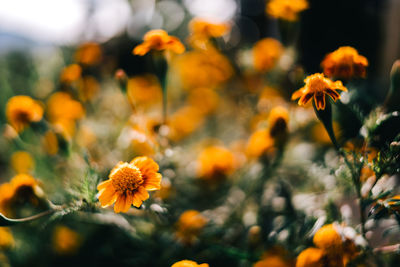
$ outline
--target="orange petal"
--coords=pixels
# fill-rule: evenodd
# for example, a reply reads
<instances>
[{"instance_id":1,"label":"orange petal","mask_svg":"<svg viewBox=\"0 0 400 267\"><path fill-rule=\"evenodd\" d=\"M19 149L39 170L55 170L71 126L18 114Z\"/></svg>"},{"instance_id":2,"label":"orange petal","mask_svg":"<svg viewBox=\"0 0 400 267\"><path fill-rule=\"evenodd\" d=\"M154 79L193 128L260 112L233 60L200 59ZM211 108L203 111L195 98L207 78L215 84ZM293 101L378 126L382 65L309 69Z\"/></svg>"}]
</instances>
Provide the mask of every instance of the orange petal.
<instances>
[{"instance_id":1,"label":"orange petal","mask_svg":"<svg viewBox=\"0 0 400 267\"><path fill-rule=\"evenodd\" d=\"M133 196L132 203L135 207L139 208L141 205L143 201L141 200L138 194L134 194Z\"/></svg>"},{"instance_id":2,"label":"orange petal","mask_svg":"<svg viewBox=\"0 0 400 267\"><path fill-rule=\"evenodd\" d=\"M143 201L148 199L149 197L149 195L145 188L142 186L141 186L137 189L136 194L136 196L137 194L139 198Z\"/></svg>"},{"instance_id":3,"label":"orange petal","mask_svg":"<svg viewBox=\"0 0 400 267\"><path fill-rule=\"evenodd\" d=\"M126 196L123 193L121 196L120 194L114 206L114 210L116 213L120 213L121 211L125 212L127 212L123 210L126 210L127 203L126 199L127 200ZM129 207L128 208L129 210Z\"/></svg>"},{"instance_id":4,"label":"orange petal","mask_svg":"<svg viewBox=\"0 0 400 267\"><path fill-rule=\"evenodd\" d=\"M111 186L106 187L108 188L102 189L99 193L99 194L98 198L100 202L102 207L106 207L112 205L115 201L118 195L116 193L113 187Z\"/></svg>"},{"instance_id":5,"label":"orange petal","mask_svg":"<svg viewBox=\"0 0 400 267\"><path fill-rule=\"evenodd\" d=\"M97 188L100 192L103 188L104 189L109 186L112 182L110 179L105 181L104 181L97 186Z\"/></svg>"},{"instance_id":6,"label":"orange petal","mask_svg":"<svg viewBox=\"0 0 400 267\"><path fill-rule=\"evenodd\" d=\"M301 105L306 105L312 98L314 94L312 93L308 93L306 94L305 94L299 99L298 104Z\"/></svg>"},{"instance_id":7,"label":"orange petal","mask_svg":"<svg viewBox=\"0 0 400 267\"><path fill-rule=\"evenodd\" d=\"M291 97L291 100L294 100L300 98L303 94L304 87L301 88L293 93Z\"/></svg>"},{"instance_id":8,"label":"orange petal","mask_svg":"<svg viewBox=\"0 0 400 267\"><path fill-rule=\"evenodd\" d=\"M320 94L320 95L315 94L314 96L314 100L316 104L317 110L324 110L325 108L325 96L324 94Z\"/></svg>"},{"instance_id":9,"label":"orange petal","mask_svg":"<svg viewBox=\"0 0 400 267\"><path fill-rule=\"evenodd\" d=\"M326 94L328 94L332 99L333 100L335 101L340 98L340 97L339 93L332 89L326 89Z\"/></svg>"},{"instance_id":10,"label":"orange petal","mask_svg":"<svg viewBox=\"0 0 400 267\"><path fill-rule=\"evenodd\" d=\"M150 177L146 177L148 178L144 181L143 186L146 190L152 191L155 190L159 190L161 187L161 181L162 177L160 173L157 173L153 175Z\"/></svg>"}]
</instances>

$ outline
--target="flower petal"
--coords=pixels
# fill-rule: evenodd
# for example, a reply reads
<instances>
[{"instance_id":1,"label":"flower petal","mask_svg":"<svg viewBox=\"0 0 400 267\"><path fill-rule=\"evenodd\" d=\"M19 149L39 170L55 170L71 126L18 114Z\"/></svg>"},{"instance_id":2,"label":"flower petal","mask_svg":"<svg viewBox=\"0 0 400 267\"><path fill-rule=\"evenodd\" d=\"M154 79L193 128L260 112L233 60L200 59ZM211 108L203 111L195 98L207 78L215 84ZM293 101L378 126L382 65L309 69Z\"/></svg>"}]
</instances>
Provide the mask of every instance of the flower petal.
<instances>
[{"instance_id":1,"label":"flower petal","mask_svg":"<svg viewBox=\"0 0 400 267\"><path fill-rule=\"evenodd\" d=\"M159 190L161 187L161 181L162 177L160 173L157 173L150 177L149 177L144 181L143 186L146 190L152 191L155 190Z\"/></svg>"},{"instance_id":2,"label":"flower petal","mask_svg":"<svg viewBox=\"0 0 400 267\"><path fill-rule=\"evenodd\" d=\"M327 95L329 95L332 99L333 101L337 101L335 100L340 99L340 97L339 93L332 89L326 89L326 91L325 91Z\"/></svg>"},{"instance_id":3,"label":"flower petal","mask_svg":"<svg viewBox=\"0 0 400 267\"><path fill-rule=\"evenodd\" d=\"M98 197L102 207L106 207L111 205L115 202L118 195L117 196L116 192L112 186L108 186L100 191Z\"/></svg>"},{"instance_id":4,"label":"flower petal","mask_svg":"<svg viewBox=\"0 0 400 267\"><path fill-rule=\"evenodd\" d=\"M104 181L100 183L97 187L97 190L102 191L100 190L104 189L109 186L112 182L110 179L105 181Z\"/></svg>"},{"instance_id":5,"label":"flower petal","mask_svg":"<svg viewBox=\"0 0 400 267\"><path fill-rule=\"evenodd\" d=\"M314 97L315 103L318 111L319 110L324 110L325 108L325 95L323 94L315 94Z\"/></svg>"},{"instance_id":6,"label":"flower petal","mask_svg":"<svg viewBox=\"0 0 400 267\"><path fill-rule=\"evenodd\" d=\"M305 94L299 99L298 104L301 105L306 105L312 98L314 94L315 93L308 93L306 94Z\"/></svg>"},{"instance_id":7,"label":"flower petal","mask_svg":"<svg viewBox=\"0 0 400 267\"><path fill-rule=\"evenodd\" d=\"M125 210L126 209L126 205L127 201L125 200L127 200L125 194L120 194L122 195L119 195L116 202L114 206L114 210L116 213L120 213L120 212Z\"/></svg>"},{"instance_id":8,"label":"flower petal","mask_svg":"<svg viewBox=\"0 0 400 267\"><path fill-rule=\"evenodd\" d=\"M149 197L149 195L145 188L142 186L141 186L137 189L136 194L136 196L137 194L139 198L143 201L148 199Z\"/></svg>"},{"instance_id":9,"label":"flower petal","mask_svg":"<svg viewBox=\"0 0 400 267\"><path fill-rule=\"evenodd\" d=\"M292 94L291 99L292 100L298 99L299 98L304 94L303 89L304 91L304 87L300 88L299 90L297 90Z\"/></svg>"}]
</instances>

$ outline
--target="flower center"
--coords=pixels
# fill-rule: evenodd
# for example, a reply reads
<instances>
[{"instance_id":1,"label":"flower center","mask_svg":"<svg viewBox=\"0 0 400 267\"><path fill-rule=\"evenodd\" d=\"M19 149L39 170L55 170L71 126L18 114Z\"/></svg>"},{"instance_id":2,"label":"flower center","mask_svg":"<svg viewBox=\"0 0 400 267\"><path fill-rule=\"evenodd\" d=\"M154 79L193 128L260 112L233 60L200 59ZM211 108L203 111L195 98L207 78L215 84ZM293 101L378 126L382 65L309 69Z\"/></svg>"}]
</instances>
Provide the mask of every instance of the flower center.
<instances>
[{"instance_id":1,"label":"flower center","mask_svg":"<svg viewBox=\"0 0 400 267\"><path fill-rule=\"evenodd\" d=\"M112 185L113 185L116 191L120 193L131 192L135 190L144 182L143 179L141 172L137 167L132 165L133 164L126 164L125 166L121 166L111 177L112 181Z\"/></svg>"},{"instance_id":2,"label":"flower center","mask_svg":"<svg viewBox=\"0 0 400 267\"><path fill-rule=\"evenodd\" d=\"M30 121L30 116L28 112L24 110L21 110L16 113L16 120L21 123L29 123Z\"/></svg>"},{"instance_id":3,"label":"flower center","mask_svg":"<svg viewBox=\"0 0 400 267\"><path fill-rule=\"evenodd\" d=\"M312 92L321 92L325 91L328 87L325 81L322 80L317 78L315 78L310 81L309 89L310 88Z\"/></svg>"}]
</instances>

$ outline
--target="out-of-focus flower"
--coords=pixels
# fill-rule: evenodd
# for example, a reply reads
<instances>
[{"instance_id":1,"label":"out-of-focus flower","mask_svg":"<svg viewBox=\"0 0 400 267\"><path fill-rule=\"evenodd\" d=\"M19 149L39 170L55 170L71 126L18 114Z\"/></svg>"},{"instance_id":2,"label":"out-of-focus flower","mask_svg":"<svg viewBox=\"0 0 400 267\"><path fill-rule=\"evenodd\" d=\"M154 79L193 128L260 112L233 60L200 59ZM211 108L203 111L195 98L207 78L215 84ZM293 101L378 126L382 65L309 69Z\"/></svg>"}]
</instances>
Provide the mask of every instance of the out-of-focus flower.
<instances>
[{"instance_id":1,"label":"out-of-focus flower","mask_svg":"<svg viewBox=\"0 0 400 267\"><path fill-rule=\"evenodd\" d=\"M173 67L176 68L176 72L180 75L182 85L185 89L200 88L208 88L212 89L227 81L233 74L233 69L228 59L223 55L215 50L209 50L205 51L195 50L186 53L174 60Z\"/></svg>"},{"instance_id":2,"label":"out-of-focus flower","mask_svg":"<svg viewBox=\"0 0 400 267\"><path fill-rule=\"evenodd\" d=\"M30 173L33 169L35 164L34 160L30 154L28 152L24 151L17 151L12 154L11 159L11 165L14 170L17 174L26 173Z\"/></svg>"},{"instance_id":3,"label":"out-of-focus flower","mask_svg":"<svg viewBox=\"0 0 400 267\"><path fill-rule=\"evenodd\" d=\"M52 131L50 130L46 132L42 138L42 145L45 152L50 155L54 155L58 153L59 146L57 137L56 134Z\"/></svg>"},{"instance_id":4,"label":"out-of-focus flower","mask_svg":"<svg viewBox=\"0 0 400 267\"><path fill-rule=\"evenodd\" d=\"M127 93L128 99L132 105L136 107L139 106L147 107L152 105L156 105L161 103L162 95L161 86L156 76L149 74L146 75L136 76L128 80L127 87Z\"/></svg>"},{"instance_id":5,"label":"out-of-focus flower","mask_svg":"<svg viewBox=\"0 0 400 267\"><path fill-rule=\"evenodd\" d=\"M253 61L254 67L257 71L264 72L268 71L275 67L276 64L283 52L283 47L281 43L277 40L272 38L265 38L256 42L254 46L252 51L253 55Z\"/></svg>"},{"instance_id":6,"label":"out-of-focus flower","mask_svg":"<svg viewBox=\"0 0 400 267\"><path fill-rule=\"evenodd\" d=\"M191 34L189 38L189 42L193 47L205 49L210 48L207 46L209 38L215 38L220 37L226 34L230 29L230 25L227 23L213 23L209 21L199 18L195 18L190 21L189 26L189 30Z\"/></svg>"},{"instance_id":7,"label":"out-of-focus flower","mask_svg":"<svg viewBox=\"0 0 400 267\"><path fill-rule=\"evenodd\" d=\"M16 202L19 203L22 201L30 201L33 205L37 205L37 198L43 197L43 191L40 187L38 181L33 177L27 174L18 174L12 178L10 182L0 185L0 212L9 217L14 216L13 207Z\"/></svg>"},{"instance_id":8,"label":"out-of-focus flower","mask_svg":"<svg viewBox=\"0 0 400 267\"><path fill-rule=\"evenodd\" d=\"M184 46L177 37L172 36L168 35L166 31L158 29L159 30L152 30L146 33L143 38L144 42L133 49L132 54L142 56L146 54L152 50L161 51L165 50L175 52L173 53L180 54L186 50Z\"/></svg>"},{"instance_id":9,"label":"out-of-focus flower","mask_svg":"<svg viewBox=\"0 0 400 267\"><path fill-rule=\"evenodd\" d=\"M235 164L234 157L231 151L224 147L220 146L211 146L204 149L200 154L198 158L198 176L203 179L212 180L216 179L223 178L232 173L235 169Z\"/></svg>"},{"instance_id":10,"label":"out-of-focus flower","mask_svg":"<svg viewBox=\"0 0 400 267\"><path fill-rule=\"evenodd\" d=\"M261 112L266 112L271 109L272 106L275 106L281 104L282 106L285 102L285 100L277 89L267 86L265 87L264 87L260 93L258 102L257 107L258 111Z\"/></svg>"},{"instance_id":11,"label":"out-of-focus flower","mask_svg":"<svg viewBox=\"0 0 400 267\"><path fill-rule=\"evenodd\" d=\"M101 60L102 56L102 52L101 47L96 43L92 42L88 42L79 46L79 47L75 54L75 60L79 63L85 65L93 65L98 64Z\"/></svg>"},{"instance_id":12,"label":"out-of-focus flower","mask_svg":"<svg viewBox=\"0 0 400 267\"><path fill-rule=\"evenodd\" d=\"M13 246L14 244L14 239L12 233L10 229L5 227L0 227L0 249L7 249ZM0 262L1 264L1 260L0 258Z\"/></svg>"},{"instance_id":13,"label":"out-of-focus flower","mask_svg":"<svg viewBox=\"0 0 400 267\"><path fill-rule=\"evenodd\" d=\"M66 83L68 84L76 81L81 77L82 69L78 64L71 64L63 69L60 76L60 80L62 83Z\"/></svg>"},{"instance_id":14,"label":"out-of-focus flower","mask_svg":"<svg viewBox=\"0 0 400 267\"><path fill-rule=\"evenodd\" d=\"M188 103L193 107L197 108L200 113L207 114L212 113L217 108L219 101L219 96L214 90L206 88L199 88L191 90L188 96Z\"/></svg>"},{"instance_id":15,"label":"out-of-focus flower","mask_svg":"<svg viewBox=\"0 0 400 267\"><path fill-rule=\"evenodd\" d=\"M67 140L71 139L75 132L75 120L79 119L83 117L85 112L80 102L73 99L69 94L62 92L57 92L52 95L47 102L47 114L50 122L55 126L56 130L60 131Z\"/></svg>"},{"instance_id":16,"label":"out-of-focus flower","mask_svg":"<svg viewBox=\"0 0 400 267\"><path fill-rule=\"evenodd\" d=\"M143 201L149 198L149 195L147 191L160 190L161 174L158 173L159 167L155 161L145 156L134 158L130 163L126 162L120 162L110 171L109 179L99 184L97 188L99 191L98 197L102 207L107 207L115 203L114 210L116 213L123 212L127 212L131 206L140 207Z\"/></svg>"},{"instance_id":17,"label":"out-of-focus flower","mask_svg":"<svg viewBox=\"0 0 400 267\"><path fill-rule=\"evenodd\" d=\"M274 141L271 137L269 132L268 129L261 129L256 131L250 136L246 149L246 155L251 158L257 158L265 154L273 151L274 143Z\"/></svg>"},{"instance_id":18,"label":"out-of-focus flower","mask_svg":"<svg viewBox=\"0 0 400 267\"><path fill-rule=\"evenodd\" d=\"M308 248L304 250L298 255L296 263L296 267L323 267L323 258L324 254L323 250L316 248Z\"/></svg>"},{"instance_id":19,"label":"out-of-focus flower","mask_svg":"<svg viewBox=\"0 0 400 267\"><path fill-rule=\"evenodd\" d=\"M183 212L179 218L177 223L177 227L176 236L178 240L186 244L191 244L196 241L197 237L205 226L208 220L199 212L195 210L188 210Z\"/></svg>"},{"instance_id":20,"label":"out-of-focus flower","mask_svg":"<svg viewBox=\"0 0 400 267\"><path fill-rule=\"evenodd\" d=\"M272 109L269 114L268 118L269 132L271 137L276 139L285 138L286 134L287 134L289 118L289 113L287 109L281 106L277 106Z\"/></svg>"},{"instance_id":21,"label":"out-of-focus flower","mask_svg":"<svg viewBox=\"0 0 400 267\"><path fill-rule=\"evenodd\" d=\"M202 124L204 119L204 115L196 108L191 106L184 106L171 115L170 120L169 118L168 124L170 131L168 135L170 139L174 141L178 141L186 137L192 133L199 128Z\"/></svg>"},{"instance_id":22,"label":"out-of-focus flower","mask_svg":"<svg viewBox=\"0 0 400 267\"><path fill-rule=\"evenodd\" d=\"M7 120L16 131L20 132L26 128L31 122L37 122L41 120L43 116L43 109L39 102L35 100L28 96L24 96L15 96L9 99L6 106L6 112Z\"/></svg>"},{"instance_id":23,"label":"out-of-focus flower","mask_svg":"<svg viewBox=\"0 0 400 267\"><path fill-rule=\"evenodd\" d=\"M305 0L271 0L267 3L266 10L267 14L268 14L273 17L281 19L290 21L294 21L298 20L298 13L302 12L308 8L308 2Z\"/></svg>"},{"instance_id":24,"label":"out-of-focus flower","mask_svg":"<svg viewBox=\"0 0 400 267\"><path fill-rule=\"evenodd\" d=\"M97 80L92 76L85 76L80 80L78 84L79 96L80 100L84 102L91 101L97 94L100 88L100 86Z\"/></svg>"},{"instance_id":25,"label":"out-of-focus flower","mask_svg":"<svg viewBox=\"0 0 400 267\"><path fill-rule=\"evenodd\" d=\"M341 81L336 81L334 82L328 78L324 77L324 75L320 73L316 73L309 76L304 80L305 86L296 91L292 95L292 100L300 98L298 102L299 105L306 105L314 96L315 105L318 110L324 110L326 105L325 100L325 94L329 95L333 101L340 99L340 94L335 90L347 91L347 88L343 85Z\"/></svg>"},{"instance_id":26,"label":"out-of-focus flower","mask_svg":"<svg viewBox=\"0 0 400 267\"><path fill-rule=\"evenodd\" d=\"M321 266L336 267L340 266L342 267L346 266L349 261L355 258L358 254L357 248L354 241L346 236L344 233L344 229L341 225L335 224L329 224L320 228L315 234L313 240L314 243L317 248L309 248L300 253L297 259L296 267L310 266L323 267Z\"/></svg>"},{"instance_id":27,"label":"out-of-focus flower","mask_svg":"<svg viewBox=\"0 0 400 267\"><path fill-rule=\"evenodd\" d=\"M284 250L280 248L272 248L271 250L264 253L261 260L257 262L252 266L255 267L291 267L293 266L293 262L286 256L287 252Z\"/></svg>"},{"instance_id":28,"label":"out-of-focus flower","mask_svg":"<svg viewBox=\"0 0 400 267\"><path fill-rule=\"evenodd\" d=\"M357 50L354 48L349 46L345 46L339 48L333 52L329 53L324 59L321 64L322 67L326 76L338 78L347 79L354 77L366 77L366 68L368 65L368 60L363 56L359 55Z\"/></svg>"},{"instance_id":29,"label":"out-of-focus flower","mask_svg":"<svg viewBox=\"0 0 400 267\"><path fill-rule=\"evenodd\" d=\"M95 133L93 132L91 128L85 125L81 125L81 126L78 131L76 136L76 140L78 145L85 148L89 148L93 146L96 142L97 141L97 137Z\"/></svg>"},{"instance_id":30,"label":"out-of-focus flower","mask_svg":"<svg viewBox=\"0 0 400 267\"><path fill-rule=\"evenodd\" d=\"M161 183L161 187L159 191L155 192L154 196L159 198L163 200L164 200L170 197L173 192L173 188L170 180L168 179L162 179Z\"/></svg>"},{"instance_id":31,"label":"out-of-focus flower","mask_svg":"<svg viewBox=\"0 0 400 267\"><path fill-rule=\"evenodd\" d=\"M172 265L171 267L208 267L210 266L206 263L201 264L197 264L196 262L189 260L183 260L178 262L177 262Z\"/></svg>"},{"instance_id":32,"label":"out-of-focus flower","mask_svg":"<svg viewBox=\"0 0 400 267\"><path fill-rule=\"evenodd\" d=\"M79 234L73 230L65 226L58 226L54 228L53 237L53 246L55 251L59 254L65 255L68 254L73 254L78 250L82 240Z\"/></svg>"}]
</instances>

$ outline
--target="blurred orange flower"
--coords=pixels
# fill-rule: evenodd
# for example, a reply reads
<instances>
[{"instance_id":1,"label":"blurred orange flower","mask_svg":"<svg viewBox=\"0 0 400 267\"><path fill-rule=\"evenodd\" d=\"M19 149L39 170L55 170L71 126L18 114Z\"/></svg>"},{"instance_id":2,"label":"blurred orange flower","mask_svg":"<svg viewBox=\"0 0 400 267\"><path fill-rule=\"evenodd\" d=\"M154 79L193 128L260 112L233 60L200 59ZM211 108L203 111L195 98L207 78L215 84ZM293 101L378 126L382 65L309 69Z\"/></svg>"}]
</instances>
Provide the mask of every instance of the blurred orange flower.
<instances>
[{"instance_id":1,"label":"blurred orange flower","mask_svg":"<svg viewBox=\"0 0 400 267\"><path fill-rule=\"evenodd\" d=\"M79 47L75 54L75 60L79 63L86 65L94 65L100 62L102 56L102 52L101 47L96 43L92 42L88 42L79 46Z\"/></svg>"},{"instance_id":2,"label":"blurred orange flower","mask_svg":"<svg viewBox=\"0 0 400 267\"><path fill-rule=\"evenodd\" d=\"M209 180L210 179L215 179L223 178L232 173L235 169L235 162L234 157L232 152L226 148L221 146L211 146L204 149L200 154L198 158L198 177Z\"/></svg>"},{"instance_id":3,"label":"blurred orange flower","mask_svg":"<svg viewBox=\"0 0 400 267\"><path fill-rule=\"evenodd\" d=\"M208 88L212 89L225 82L233 75L234 71L228 59L223 55L215 50L209 50L205 51L196 50L185 53L173 61L173 65L176 69L176 71L180 76L182 82L182 86L186 89L199 88Z\"/></svg>"},{"instance_id":4,"label":"blurred orange flower","mask_svg":"<svg viewBox=\"0 0 400 267\"><path fill-rule=\"evenodd\" d=\"M349 46L345 46L339 48L333 52L329 53L324 59L321 64L322 67L326 76L331 77L346 79L353 77L366 77L366 68L368 65L368 60L363 56L359 55L357 50L354 48Z\"/></svg>"},{"instance_id":5,"label":"blurred orange flower","mask_svg":"<svg viewBox=\"0 0 400 267\"><path fill-rule=\"evenodd\" d=\"M199 18L195 18L190 21L189 26L189 30L191 34L189 38L189 42L194 48L198 48L203 49L211 48L208 42L210 38L215 38L220 37L226 34L230 29L230 25L227 23L215 23Z\"/></svg>"},{"instance_id":6,"label":"blurred orange flower","mask_svg":"<svg viewBox=\"0 0 400 267\"><path fill-rule=\"evenodd\" d=\"M11 125L17 132L21 132L23 130L32 122L37 122L41 120L43 116L43 109L39 102L35 100L28 96L24 96L15 96L9 99L6 106L6 115L7 119Z\"/></svg>"},{"instance_id":7,"label":"blurred orange flower","mask_svg":"<svg viewBox=\"0 0 400 267\"><path fill-rule=\"evenodd\" d=\"M210 266L206 263L201 264L197 264L196 262L189 260L183 260L178 262L177 262L172 265L171 267L208 267Z\"/></svg>"},{"instance_id":8,"label":"blurred orange flower","mask_svg":"<svg viewBox=\"0 0 400 267\"><path fill-rule=\"evenodd\" d=\"M204 116L199 109L191 106L184 106L176 111L174 114L172 114L168 122L169 130L169 138L174 141L178 141L186 137L192 133L199 128L202 124L204 120Z\"/></svg>"},{"instance_id":9,"label":"blurred orange flower","mask_svg":"<svg viewBox=\"0 0 400 267\"><path fill-rule=\"evenodd\" d=\"M52 131L50 130L46 132L42 138L42 145L44 149L45 152L50 155L54 155L58 153L59 146L57 137L55 133Z\"/></svg>"},{"instance_id":10,"label":"blurred orange flower","mask_svg":"<svg viewBox=\"0 0 400 267\"><path fill-rule=\"evenodd\" d=\"M156 105L161 103L162 95L161 86L156 76L149 74L145 74L147 75L136 76L128 80L127 89L127 95L128 99L133 106L140 106L147 107L152 105Z\"/></svg>"},{"instance_id":11,"label":"blurred orange flower","mask_svg":"<svg viewBox=\"0 0 400 267\"><path fill-rule=\"evenodd\" d=\"M30 173L33 169L35 164L34 160L30 154L28 152L24 151L17 151L12 154L11 159L11 165L14 170L17 174L26 173Z\"/></svg>"},{"instance_id":12,"label":"blurred orange flower","mask_svg":"<svg viewBox=\"0 0 400 267\"><path fill-rule=\"evenodd\" d=\"M54 228L53 237L53 245L54 249L57 253L66 255L67 254L71 254L75 253L78 249L81 243L81 238L79 234L71 229L65 226L58 226Z\"/></svg>"},{"instance_id":13,"label":"blurred orange flower","mask_svg":"<svg viewBox=\"0 0 400 267\"><path fill-rule=\"evenodd\" d=\"M85 76L79 81L78 85L79 95L79 99L84 102L91 101L97 94L100 88L100 86L97 80L92 76Z\"/></svg>"},{"instance_id":14,"label":"blurred orange flower","mask_svg":"<svg viewBox=\"0 0 400 267\"><path fill-rule=\"evenodd\" d=\"M271 137L269 132L268 129L262 129L255 131L250 137L247 144L246 151L246 155L251 158L257 158L265 154L273 151L274 141Z\"/></svg>"},{"instance_id":15,"label":"blurred orange flower","mask_svg":"<svg viewBox=\"0 0 400 267\"><path fill-rule=\"evenodd\" d=\"M14 239L11 231L10 228L4 227L0 227L0 249L7 249L13 246L14 244ZM2 262L1 260L0 258L0 262Z\"/></svg>"},{"instance_id":16,"label":"blurred orange flower","mask_svg":"<svg viewBox=\"0 0 400 267\"><path fill-rule=\"evenodd\" d=\"M324 110L326 105L325 101L325 94L329 95L333 101L340 99L340 94L335 90L347 91L347 88L343 85L341 81L336 81L334 82L328 78L324 77L324 75L320 73L316 73L309 76L304 80L305 86L296 91L292 95L292 100L300 98L298 102L299 105L306 105L314 96L315 105L318 110Z\"/></svg>"},{"instance_id":17,"label":"blurred orange flower","mask_svg":"<svg viewBox=\"0 0 400 267\"><path fill-rule=\"evenodd\" d=\"M192 244L197 238L201 231L207 223L207 219L199 212L195 210L188 210L183 212L179 218L177 224L177 229L176 236L178 240L186 244Z\"/></svg>"},{"instance_id":18,"label":"blurred orange flower","mask_svg":"<svg viewBox=\"0 0 400 267\"><path fill-rule=\"evenodd\" d=\"M268 117L269 132L271 137L276 138L283 137L287 134L289 118L289 113L287 109L285 107L281 106L277 106L272 109L269 114Z\"/></svg>"},{"instance_id":19,"label":"blurred orange flower","mask_svg":"<svg viewBox=\"0 0 400 267\"><path fill-rule=\"evenodd\" d=\"M197 108L197 110L201 113L206 115L215 111L218 106L219 101L219 97L218 95L214 90L206 88L199 88L191 90L188 96L188 103L193 107Z\"/></svg>"},{"instance_id":20,"label":"blurred orange flower","mask_svg":"<svg viewBox=\"0 0 400 267\"><path fill-rule=\"evenodd\" d=\"M152 50L161 51L166 50L171 51L177 54L182 54L185 50L184 46L177 37L172 36L168 35L166 31L158 29L159 30L152 30L146 33L143 38L144 42L141 44L136 46L132 51L134 55L142 56L146 54Z\"/></svg>"},{"instance_id":21,"label":"blurred orange flower","mask_svg":"<svg viewBox=\"0 0 400 267\"><path fill-rule=\"evenodd\" d=\"M323 259L324 254L323 250L316 248L308 248L304 250L298 255L296 263L296 267L322 267L324 266Z\"/></svg>"},{"instance_id":22,"label":"blurred orange flower","mask_svg":"<svg viewBox=\"0 0 400 267\"><path fill-rule=\"evenodd\" d=\"M253 61L254 67L257 71L264 72L268 71L275 67L276 64L283 52L283 47L281 43L277 40L272 38L265 38L258 41L254 44L252 52L253 54Z\"/></svg>"},{"instance_id":23,"label":"blurred orange flower","mask_svg":"<svg viewBox=\"0 0 400 267\"><path fill-rule=\"evenodd\" d=\"M309 5L307 1L305 0L271 0L267 3L266 10L267 14L275 18L277 18L290 21L296 21L298 18L298 13L299 13L307 9Z\"/></svg>"},{"instance_id":24,"label":"blurred orange flower","mask_svg":"<svg viewBox=\"0 0 400 267\"><path fill-rule=\"evenodd\" d=\"M82 69L78 64L71 64L63 69L60 76L60 81L63 83L71 83L76 81L81 77Z\"/></svg>"},{"instance_id":25,"label":"blurred orange flower","mask_svg":"<svg viewBox=\"0 0 400 267\"><path fill-rule=\"evenodd\" d=\"M116 213L123 212L127 212L131 206L140 207L143 201L149 198L149 195L147 191L160 190L161 174L158 173L159 167L157 163L152 159L145 156L134 158L130 163L126 162L120 162L110 171L109 179L99 184L96 188L99 190L98 197L102 207L107 207L115 203L114 210Z\"/></svg>"}]
</instances>

